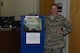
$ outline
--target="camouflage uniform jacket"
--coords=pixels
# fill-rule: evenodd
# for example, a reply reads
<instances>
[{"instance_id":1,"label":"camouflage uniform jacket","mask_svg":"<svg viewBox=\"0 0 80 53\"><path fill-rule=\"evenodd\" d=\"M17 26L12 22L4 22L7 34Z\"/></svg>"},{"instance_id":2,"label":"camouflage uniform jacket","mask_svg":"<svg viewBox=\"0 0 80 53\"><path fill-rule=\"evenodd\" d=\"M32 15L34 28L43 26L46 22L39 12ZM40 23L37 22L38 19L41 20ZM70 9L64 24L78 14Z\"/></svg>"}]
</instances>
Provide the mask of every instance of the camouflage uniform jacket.
<instances>
[{"instance_id":1,"label":"camouflage uniform jacket","mask_svg":"<svg viewBox=\"0 0 80 53\"><path fill-rule=\"evenodd\" d=\"M49 48L49 49L57 47L64 47L64 35L66 35L70 33L72 29L72 26L68 20L61 15L58 14L58 15L54 17L55 18L51 20L51 17L49 16L45 16L44 21L45 19L45 40L44 45L45 43L44 48ZM58 32L58 29L61 29L62 31L62 33ZM64 31L63 29L64 27Z\"/></svg>"}]
</instances>

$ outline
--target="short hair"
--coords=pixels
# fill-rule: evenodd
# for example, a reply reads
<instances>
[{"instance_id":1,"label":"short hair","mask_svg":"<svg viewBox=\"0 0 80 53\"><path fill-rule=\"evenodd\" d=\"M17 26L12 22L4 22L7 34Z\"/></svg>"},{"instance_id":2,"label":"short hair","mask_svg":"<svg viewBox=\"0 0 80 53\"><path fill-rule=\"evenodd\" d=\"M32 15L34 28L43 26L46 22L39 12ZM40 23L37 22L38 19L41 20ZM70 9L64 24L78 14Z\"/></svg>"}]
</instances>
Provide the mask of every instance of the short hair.
<instances>
[{"instance_id":1,"label":"short hair","mask_svg":"<svg viewBox=\"0 0 80 53\"><path fill-rule=\"evenodd\" d=\"M51 3L50 8L54 5L58 8L58 5L56 4L52 4Z\"/></svg>"}]
</instances>

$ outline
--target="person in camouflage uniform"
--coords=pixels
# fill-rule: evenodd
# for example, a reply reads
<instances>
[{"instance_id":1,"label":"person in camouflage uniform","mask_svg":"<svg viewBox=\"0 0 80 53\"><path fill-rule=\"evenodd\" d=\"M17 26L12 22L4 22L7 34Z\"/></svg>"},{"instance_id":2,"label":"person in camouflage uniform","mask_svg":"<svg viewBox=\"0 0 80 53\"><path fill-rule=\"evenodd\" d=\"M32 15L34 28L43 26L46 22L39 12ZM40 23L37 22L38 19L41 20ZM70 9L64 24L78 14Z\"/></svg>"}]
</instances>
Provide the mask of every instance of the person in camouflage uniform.
<instances>
[{"instance_id":1,"label":"person in camouflage uniform","mask_svg":"<svg viewBox=\"0 0 80 53\"><path fill-rule=\"evenodd\" d=\"M65 17L57 13L58 9L58 6L56 4L52 4L51 7L51 14L49 16L45 16L45 38L44 42L45 40L44 45L44 53L61 53L62 50L64 46L64 36L70 33L72 29L72 26L69 21L65 18L63 18ZM63 28L64 28L64 29L63 30Z\"/></svg>"}]
</instances>

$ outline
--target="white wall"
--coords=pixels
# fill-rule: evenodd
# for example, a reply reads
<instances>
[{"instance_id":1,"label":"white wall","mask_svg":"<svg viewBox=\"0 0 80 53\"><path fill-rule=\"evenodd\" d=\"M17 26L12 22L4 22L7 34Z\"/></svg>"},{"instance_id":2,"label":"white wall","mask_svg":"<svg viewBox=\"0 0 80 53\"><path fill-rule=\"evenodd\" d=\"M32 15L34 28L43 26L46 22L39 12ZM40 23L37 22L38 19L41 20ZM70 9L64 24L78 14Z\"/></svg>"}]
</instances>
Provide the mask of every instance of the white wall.
<instances>
[{"instance_id":1,"label":"white wall","mask_svg":"<svg viewBox=\"0 0 80 53\"><path fill-rule=\"evenodd\" d=\"M69 19L69 15L70 5L70 0L55 0L55 3L62 3L62 12L58 12L66 18ZM63 50L63 53L68 53L68 34L65 38L64 36L66 46Z\"/></svg>"},{"instance_id":2,"label":"white wall","mask_svg":"<svg viewBox=\"0 0 80 53\"><path fill-rule=\"evenodd\" d=\"M60 14L67 18L67 10L68 4L68 0L55 0L55 3L62 3L62 12L59 12Z\"/></svg>"},{"instance_id":3,"label":"white wall","mask_svg":"<svg viewBox=\"0 0 80 53\"><path fill-rule=\"evenodd\" d=\"M38 8L37 4L37 0L3 0L4 4L3 8L2 6L1 9L1 16L16 16L15 20L16 18L16 20L20 20L20 16L23 15L27 15L28 13L32 13L36 14L37 12L37 6Z\"/></svg>"}]
</instances>

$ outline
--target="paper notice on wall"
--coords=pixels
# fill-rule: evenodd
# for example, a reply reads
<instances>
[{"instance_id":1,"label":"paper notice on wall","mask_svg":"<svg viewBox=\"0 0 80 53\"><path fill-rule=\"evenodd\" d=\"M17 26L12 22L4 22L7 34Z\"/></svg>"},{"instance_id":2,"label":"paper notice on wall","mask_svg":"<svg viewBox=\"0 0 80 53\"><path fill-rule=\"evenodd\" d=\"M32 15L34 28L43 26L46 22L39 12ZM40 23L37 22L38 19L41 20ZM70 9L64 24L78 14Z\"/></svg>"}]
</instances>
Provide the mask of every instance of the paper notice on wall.
<instances>
[{"instance_id":1,"label":"paper notice on wall","mask_svg":"<svg viewBox=\"0 0 80 53\"><path fill-rule=\"evenodd\" d=\"M26 33L26 44L40 44L40 33Z\"/></svg>"}]
</instances>

